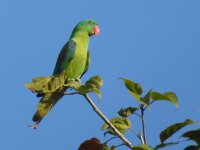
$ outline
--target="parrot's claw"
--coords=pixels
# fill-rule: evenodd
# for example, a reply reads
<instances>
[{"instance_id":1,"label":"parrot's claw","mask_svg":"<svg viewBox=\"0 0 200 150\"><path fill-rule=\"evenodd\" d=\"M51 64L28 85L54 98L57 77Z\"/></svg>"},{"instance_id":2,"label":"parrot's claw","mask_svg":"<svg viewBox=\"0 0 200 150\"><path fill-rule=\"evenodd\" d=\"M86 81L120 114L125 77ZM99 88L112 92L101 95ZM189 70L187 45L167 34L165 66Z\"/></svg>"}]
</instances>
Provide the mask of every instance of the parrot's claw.
<instances>
[{"instance_id":1,"label":"parrot's claw","mask_svg":"<svg viewBox=\"0 0 200 150\"><path fill-rule=\"evenodd\" d=\"M81 82L80 78L74 78L76 79L72 78L68 78L67 81L68 82L72 81L76 81L81 83Z\"/></svg>"},{"instance_id":2,"label":"parrot's claw","mask_svg":"<svg viewBox=\"0 0 200 150\"><path fill-rule=\"evenodd\" d=\"M72 78L67 78L67 82L74 81L76 80Z\"/></svg>"},{"instance_id":3,"label":"parrot's claw","mask_svg":"<svg viewBox=\"0 0 200 150\"><path fill-rule=\"evenodd\" d=\"M36 90L31 88L30 89L32 93L36 93Z\"/></svg>"},{"instance_id":4,"label":"parrot's claw","mask_svg":"<svg viewBox=\"0 0 200 150\"><path fill-rule=\"evenodd\" d=\"M79 78L77 78L74 80L81 83L81 79Z\"/></svg>"},{"instance_id":5,"label":"parrot's claw","mask_svg":"<svg viewBox=\"0 0 200 150\"><path fill-rule=\"evenodd\" d=\"M34 129L37 129L38 125L37 121L36 124L32 125L27 126Z\"/></svg>"}]
</instances>

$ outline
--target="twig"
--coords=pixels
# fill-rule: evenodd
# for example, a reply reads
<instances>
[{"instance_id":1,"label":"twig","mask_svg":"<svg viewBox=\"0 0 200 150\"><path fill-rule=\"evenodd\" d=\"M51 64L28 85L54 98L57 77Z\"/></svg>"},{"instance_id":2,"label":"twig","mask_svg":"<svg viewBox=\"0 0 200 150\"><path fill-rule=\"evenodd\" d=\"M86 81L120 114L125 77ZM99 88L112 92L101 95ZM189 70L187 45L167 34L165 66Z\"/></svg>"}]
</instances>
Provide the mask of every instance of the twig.
<instances>
[{"instance_id":1,"label":"twig","mask_svg":"<svg viewBox=\"0 0 200 150\"><path fill-rule=\"evenodd\" d=\"M79 92L69 92L71 93L65 92L64 95L70 95L79 94Z\"/></svg>"},{"instance_id":2,"label":"twig","mask_svg":"<svg viewBox=\"0 0 200 150\"><path fill-rule=\"evenodd\" d=\"M145 144L143 137L141 133L139 133L139 137L140 137L142 145L143 144Z\"/></svg>"},{"instance_id":3,"label":"twig","mask_svg":"<svg viewBox=\"0 0 200 150\"><path fill-rule=\"evenodd\" d=\"M140 118L141 119L142 119L141 115L140 115L137 113L132 113L134 114Z\"/></svg>"},{"instance_id":4,"label":"twig","mask_svg":"<svg viewBox=\"0 0 200 150\"><path fill-rule=\"evenodd\" d=\"M187 140L181 140L174 143L180 143L188 141L190 141L190 139L185 139Z\"/></svg>"},{"instance_id":5,"label":"twig","mask_svg":"<svg viewBox=\"0 0 200 150\"><path fill-rule=\"evenodd\" d=\"M151 101L149 105L152 105L154 102L155 101ZM143 109L146 110L148 108L146 107Z\"/></svg>"},{"instance_id":6,"label":"twig","mask_svg":"<svg viewBox=\"0 0 200 150\"><path fill-rule=\"evenodd\" d=\"M123 143L121 144L120 144L114 147L116 148L122 146L126 145Z\"/></svg>"},{"instance_id":7,"label":"twig","mask_svg":"<svg viewBox=\"0 0 200 150\"><path fill-rule=\"evenodd\" d=\"M131 142L128 141L115 127L108 119L98 108L93 102L87 94L82 94L86 99L92 107L93 109L105 122L119 137L125 144L127 146L132 149L133 148L133 144L132 146Z\"/></svg>"},{"instance_id":8,"label":"twig","mask_svg":"<svg viewBox=\"0 0 200 150\"><path fill-rule=\"evenodd\" d=\"M144 112L145 110L144 105L141 104L140 106L141 114L142 128L143 137L144 141L144 144L147 144L146 135L145 125L144 116Z\"/></svg>"},{"instance_id":9,"label":"twig","mask_svg":"<svg viewBox=\"0 0 200 150\"><path fill-rule=\"evenodd\" d=\"M113 139L118 138L116 135L115 137L113 137L104 142L103 144L106 144Z\"/></svg>"},{"instance_id":10,"label":"twig","mask_svg":"<svg viewBox=\"0 0 200 150\"><path fill-rule=\"evenodd\" d=\"M138 134L136 134L130 127L129 130L130 131L141 141L141 144L144 144L144 140L140 133Z\"/></svg>"}]
</instances>

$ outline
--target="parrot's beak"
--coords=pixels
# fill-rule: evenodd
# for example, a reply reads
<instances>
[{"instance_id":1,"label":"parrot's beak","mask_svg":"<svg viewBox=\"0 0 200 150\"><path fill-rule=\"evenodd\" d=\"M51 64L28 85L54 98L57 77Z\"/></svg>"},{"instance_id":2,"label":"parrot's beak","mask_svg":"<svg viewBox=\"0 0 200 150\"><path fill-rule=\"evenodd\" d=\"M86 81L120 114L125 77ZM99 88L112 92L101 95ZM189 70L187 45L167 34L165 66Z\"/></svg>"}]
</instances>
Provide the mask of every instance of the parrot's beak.
<instances>
[{"instance_id":1,"label":"parrot's beak","mask_svg":"<svg viewBox=\"0 0 200 150\"><path fill-rule=\"evenodd\" d=\"M95 36L99 35L100 31L100 29L98 25L94 26L93 30L95 35L97 35Z\"/></svg>"}]
</instances>

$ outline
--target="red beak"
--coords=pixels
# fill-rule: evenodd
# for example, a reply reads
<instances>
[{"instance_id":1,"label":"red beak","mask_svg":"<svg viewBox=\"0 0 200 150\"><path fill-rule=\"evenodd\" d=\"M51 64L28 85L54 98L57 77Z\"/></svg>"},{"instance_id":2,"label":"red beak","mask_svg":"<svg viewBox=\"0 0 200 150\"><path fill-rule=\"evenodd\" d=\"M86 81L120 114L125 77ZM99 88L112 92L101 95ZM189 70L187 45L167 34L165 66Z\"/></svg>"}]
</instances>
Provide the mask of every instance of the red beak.
<instances>
[{"instance_id":1,"label":"red beak","mask_svg":"<svg viewBox=\"0 0 200 150\"><path fill-rule=\"evenodd\" d=\"M93 30L95 35L99 35L100 31L100 29L98 25L94 26Z\"/></svg>"}]
</instances>

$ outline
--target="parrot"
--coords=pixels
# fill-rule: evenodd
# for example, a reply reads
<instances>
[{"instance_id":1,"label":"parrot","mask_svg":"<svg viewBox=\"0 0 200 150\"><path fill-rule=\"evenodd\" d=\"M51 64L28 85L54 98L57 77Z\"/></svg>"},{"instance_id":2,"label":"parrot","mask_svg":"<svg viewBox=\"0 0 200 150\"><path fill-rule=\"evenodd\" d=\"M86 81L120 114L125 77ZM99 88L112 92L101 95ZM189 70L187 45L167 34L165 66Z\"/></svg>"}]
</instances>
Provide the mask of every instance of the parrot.
<instances>
[{"instance_id":1,"label":"parrot","mask_svg":"<svg viewBox=\"0 0 200 150\"><path fill-rule=\"evenodd\" d=\"M80 78L85 74L88 69L90 62L90 54L88 48L90 37L94 35L98 35L100 33L100 29L99 26L96 21L89 19L88 20L84 20L79 22L75 27L73 30L69 39L63 47L60 52L58 56L57 60L53 73L53 75L57 75L63 73L64 73L66 79L79 81L80 83ZM35 124L29 127L36 129L41 121L48 113L53 107L64 95L66 89L64 88L59 88L59 89L53 92L43 94L39 94L36 96L41 97L41 98L38 104L36 113L34 115L32 119Z\"/></svg>"}]
</instances>

